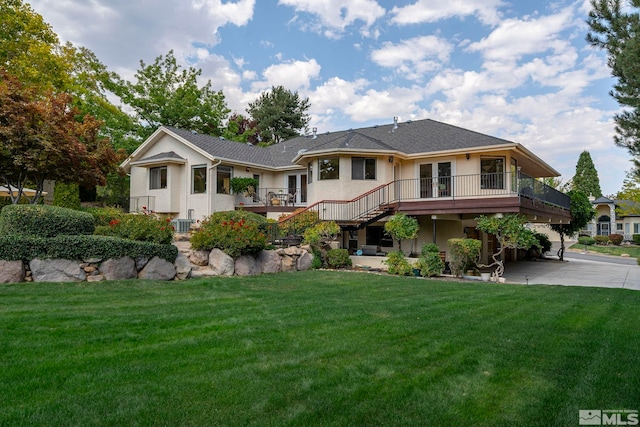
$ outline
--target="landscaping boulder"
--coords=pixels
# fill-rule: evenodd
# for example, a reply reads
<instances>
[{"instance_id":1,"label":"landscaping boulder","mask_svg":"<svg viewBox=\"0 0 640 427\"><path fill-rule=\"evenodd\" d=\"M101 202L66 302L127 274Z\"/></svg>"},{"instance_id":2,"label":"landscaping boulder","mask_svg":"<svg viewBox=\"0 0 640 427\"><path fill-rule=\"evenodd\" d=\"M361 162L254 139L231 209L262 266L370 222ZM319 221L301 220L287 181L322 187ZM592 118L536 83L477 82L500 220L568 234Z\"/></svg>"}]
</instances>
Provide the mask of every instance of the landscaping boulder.
<instances>
[{"instance_id":1,"label":"landscaping boulder","mask_svg":"<svg viewBox=\"0 0 640 427\"><path fill-rule=\"evenodd\" d=\"M149 260L148 258L144 257L140 256L142 257L137 257L135 261L137 271L139 271L143 269L148 262Z\"/></svg>"},{"instance_id":2,"label":"landscaping boulder","mask_svg":"<svg viewBox=\"0 0 640 427\"><path fill-rule=\"evenodd\" d=\"M260 265L254 257L250 255L240 255L235 261L235 274L239 276L249 276L258 275L261 273L261 269Z\"/></svg>"},{"instance_id":3,"label":"landscaping boulder","mask_svg":"<svg viewBox=\"0 0 640 427\"><path fill-rule=\"evenodd\" d=\"M204 266L208 265L209 261L209 251L203 250L192 250L189 254L189 261L193 264L199 266Z\"/></svg>"},{"instance_id":4,"label":"landscaping boulder","mask_svg":"<svg viewBox=\"0 0 640 427\"><path fill-rule=\"evenodd\" d=\"M174 263L176 271L176 280L185 280L191 277L192 271L192 267L188 257L183 253L179 253Z\"/></svg>"},{"instance_id":5,"label":"landscaping boulder","mask_svg":"<svg viewBox=\"0 0 640 427\"><path fill-rule=\"evenodd\" d=\"M136 261L129 257L123 257L118 259L109 259L103 262L100 266L100 272L106 280L120 280L133 279L137 277Z\"/></svg>"},{"instance_id":6,"label":"landscaping boulder","mask_svg":"<svg viewBox=\"0 0 640 427\"><path fill-rule=\"evenodd\" d=\"M23 282L25 278L25 269L22 260L12 261L8 261L0 260L0 283L14 283Z\"/></svg>"},{"instance_id":7,"label":"landscaping boulder","mask_svg":"<svg viewBox=\"0 0 640 427\"><path fill-rule=\"evenodd\" d=\"M283 255L281 258L281 271L286 272L296 271L297 267L296 266L296 262L295 258L292 257L287 255Z\"/></svg>"},{"instance_id":8,"label":"landscaping boulder","mask_svg":"<svg viewBox=\"0 0 640 427\"><path fill-rule=\"evenodd\" d=\"M297 269L297 270L302 271L310 270L313 257L309 252L305 251L303 251L301 255L298 257L296 265Z\"/></svg>"},{"instance_id":9,"label":"landscaping boulder","mask_svg":"<svg viewBox=\"0 0 640 427\"><path fill-rule=\"evenodd\" d=\"M65 260L59 259L48 259L44 260L40 259L32 259L29 264L33 279L36 282L73 282L84 281L86 278L85 272L80 268L78 261Z\"/></svg>"},{"instance_id":10,"label":"landscaping boulder","mask_svg":"<svg viewBox=\"0 0 640 427\"><path fill-rule=\"evenodd\" d=\"M260 268L262 273L275 273L280 272L281 268L281 259L277 252L272 250L263 250L258 253L256 260L260 264Z\"/></svg>"},{"instance_id":11,"label":"landscaping boulder","mask_svg":"<svg viewBox=\"0 0 640 427\"><path fill-rule=\"evenodd\" d=\"M161 280L173 280L176 275L176 269L174 264L156 256L152 258L138 274L138 279Z\"/></svg>"},{"instance_id":12,"label":"landscaping boulder","mask_svg":"<svg viewBox=\"0 0 640 427\"><path fill-rule=\"evenodd\" d=\"M233 258L225 253L219 249L215 248L210 252L209 259L209 265L215 275L233 276L235 268L235 264Z\"/></svg>"}]
</instances>

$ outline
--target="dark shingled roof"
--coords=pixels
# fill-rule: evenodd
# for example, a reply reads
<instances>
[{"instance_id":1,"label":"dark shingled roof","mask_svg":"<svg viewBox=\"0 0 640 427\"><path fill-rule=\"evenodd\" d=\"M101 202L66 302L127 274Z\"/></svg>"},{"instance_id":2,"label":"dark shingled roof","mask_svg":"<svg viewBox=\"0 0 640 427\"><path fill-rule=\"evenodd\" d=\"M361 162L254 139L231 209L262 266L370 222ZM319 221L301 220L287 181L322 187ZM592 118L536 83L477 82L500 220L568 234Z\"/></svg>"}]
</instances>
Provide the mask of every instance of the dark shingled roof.
<instances>
[{"instance_id":1,"label":"dark shingled roof","mask_svg":"<svg viewBox=\"0 0 640 427\"><path fill-rule=\"evenodd\" d=\"M394 124L318 134L314 136L301 136L267 147L259 147L170 127L165 128L216 157L225 160L275 167L283 167L292 166L292 160L303 150L308 152L344 149L365 150L370 152L383 151L396 151L408 154L425 153L470 148L485 147L496 145L513 144L513 142L428 119L399 123L396 128Z\"/></svg>"},{"instance_id":2,"label":"dark shingled roof","mask_svg":"<svg viewBox=\"0 0 640 427\"><path fill-rule=\"evenodd\" d=\"M168 152L165 152L161 153L148 157L138 160L141 162L151 161L158 160L174 159L181 160L187 160L172 151Z\"/></svg>"}]
</instances>

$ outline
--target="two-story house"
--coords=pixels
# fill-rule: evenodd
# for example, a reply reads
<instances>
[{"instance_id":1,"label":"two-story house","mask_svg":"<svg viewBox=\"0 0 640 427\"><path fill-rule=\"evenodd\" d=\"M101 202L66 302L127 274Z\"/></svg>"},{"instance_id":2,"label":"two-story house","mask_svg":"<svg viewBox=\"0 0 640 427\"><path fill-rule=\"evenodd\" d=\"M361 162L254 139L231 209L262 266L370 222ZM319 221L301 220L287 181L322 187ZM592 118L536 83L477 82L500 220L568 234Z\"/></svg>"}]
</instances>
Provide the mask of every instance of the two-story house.
<instances>
[{"instance_id":1,"label":"two-story house","mask_svg":"<svg viewBox=\"0 0 640 427\"><path fill-rule=\"evenodd\" d=\"M344 229L342 245L353 251L364 245L378 245L384 253L392 250L393 242L384 235L384 222L390 214L400 211L418 218L421 231L413 246L416 251L425 242L435 242L445 251L447 239L454 237L473 237L483 240L486 254L494 250L495 241L474 229L478 215L523 214L530 222L557 223L570 221L570 201L568 196L540 182L535 178L560 176L557 171L521 144L427 119L333 132L319 133L294 138L269 147L258 147L168 127L161 127L138 148L121 166L131 174L131 209L136 210L142 207L185 220L202 219L213 212L243 208L277 219L302 207L316 211L322 220L335 220ZM259 182L258 187L249 195L235 195L230 193L230 180L234 177L253 177Z\"/></svg>"}]
</instances>

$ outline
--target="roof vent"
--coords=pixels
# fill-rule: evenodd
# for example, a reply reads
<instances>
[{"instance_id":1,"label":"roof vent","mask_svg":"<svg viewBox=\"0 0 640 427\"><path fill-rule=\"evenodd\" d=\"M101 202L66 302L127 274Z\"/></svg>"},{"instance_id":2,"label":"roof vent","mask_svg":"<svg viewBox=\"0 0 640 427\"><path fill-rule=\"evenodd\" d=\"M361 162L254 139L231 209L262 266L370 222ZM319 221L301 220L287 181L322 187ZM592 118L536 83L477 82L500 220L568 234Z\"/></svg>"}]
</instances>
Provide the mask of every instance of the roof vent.
<instances>
[{"instance_id":1,"label":"roof vent","mask_svg":"<svg viewBox=\"0 0 640 427\"><path fill-rule=\"evenodd\" d=\"M193 130L191 130L191 133L195 135L196 133L197 135L197 131Z\"/></svg>"},{"instance_id":2,"label":"roof vent","mask_svg":"<svg viewBox=\"0 0 640 427\"><path fill-rule=\"evenodd\" d=\"M398 116L394 116L394 125L392 131L396 131L394 130L398 129Z\"/></svg>"},{"instance_id":3,"label":"roof vent","mask_svg":"<svg viewBox=\"0 0 640 427\"><path fill-rule=\"evenodd\" d=\"M313 134L312 139L316 139L317 137L317 127L313 127Z\"/></svg>"}]
</instances>

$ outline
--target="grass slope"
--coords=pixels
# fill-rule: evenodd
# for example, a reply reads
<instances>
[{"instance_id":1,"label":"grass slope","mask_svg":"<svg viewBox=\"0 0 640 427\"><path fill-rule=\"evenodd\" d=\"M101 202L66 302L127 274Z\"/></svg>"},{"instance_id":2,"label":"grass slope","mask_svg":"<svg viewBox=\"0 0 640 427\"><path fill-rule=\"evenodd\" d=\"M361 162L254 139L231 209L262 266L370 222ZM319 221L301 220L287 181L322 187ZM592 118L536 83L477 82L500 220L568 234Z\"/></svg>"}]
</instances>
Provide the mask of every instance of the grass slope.
<instances>
[{"instance_id":1,"label":"grass slope","mask_svg":"<svg viewBox=\"0 0 640 427\"><path fill-rule=\"evenodd\" d=\"M637 340L640 323L640 294L631 290L444 282L369 274L312 271L301 273L163 283L134 281L87 284L25 284L0 286L0 425L263 425L274 426L297 425L578 425L578 409L640 409Z\"/></svg>"}]
</instances>

